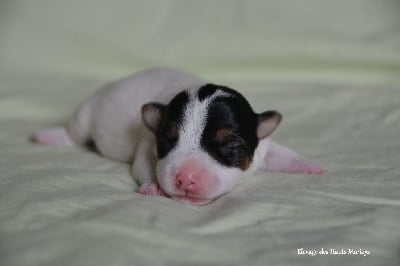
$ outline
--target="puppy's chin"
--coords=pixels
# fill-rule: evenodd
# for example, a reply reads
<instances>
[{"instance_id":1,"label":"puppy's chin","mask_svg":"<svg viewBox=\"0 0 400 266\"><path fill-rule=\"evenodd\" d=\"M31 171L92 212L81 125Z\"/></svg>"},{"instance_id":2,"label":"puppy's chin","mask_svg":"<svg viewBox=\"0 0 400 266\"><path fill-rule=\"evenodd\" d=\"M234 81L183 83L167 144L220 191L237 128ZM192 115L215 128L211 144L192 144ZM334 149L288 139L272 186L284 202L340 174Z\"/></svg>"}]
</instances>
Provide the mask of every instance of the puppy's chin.
<instances>
[{"instance_id":1,"label":"puppy's chin","mask_svg":"<svg viewBox=\"0 0 400 266\"><path fill-rule=\"evenodd\" d=\"M215 199L196 198L196 197L177 195L173 195L175 196L171 196L171 198L179 202L186 203L194 205L199 205L199 206L208 204L209 203Z\"/></svg>"}]
</instances>

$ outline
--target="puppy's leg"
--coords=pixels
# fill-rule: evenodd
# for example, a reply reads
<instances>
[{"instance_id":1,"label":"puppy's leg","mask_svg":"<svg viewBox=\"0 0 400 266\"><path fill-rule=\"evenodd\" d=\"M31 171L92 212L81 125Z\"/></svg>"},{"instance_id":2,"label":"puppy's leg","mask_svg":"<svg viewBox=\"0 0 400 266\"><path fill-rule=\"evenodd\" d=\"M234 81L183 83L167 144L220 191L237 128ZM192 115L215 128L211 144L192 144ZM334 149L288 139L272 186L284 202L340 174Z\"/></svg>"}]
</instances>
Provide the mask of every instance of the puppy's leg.
<instances>
[{"instance_id":1,"label":"puppy's leg","mask_svg":"<svg viewBox=\"0 0 400 266\"><path fill-rule=\"evenodd\" d=\"M323 174L327 171L323 166L316 162L303 157L287 147L278 144L269 140L264 140L260 145L264 147L261 147L262 154L261 152L262 159L259 169L267 171L272 171L292 173L297 173L314 174L319 175Z\"/></svg>"},{"instance_id":2,"label":"puppy's leg","mask_svg":"<svg viewBox=\"0 0 400 266\"><path fill-rule=\"evenodd\" d=\"M156 177L156 170L155 172L156 164L156 160L155 156L153 152L153 147L154 141L151 141L151 136L147 133L143 133L143 128L140 136L142 136L134 157L134 161L132 167L132 174L138 183L139 184L139 188L138 192L144 195L155 195L166 196L166 195L157 182Z\"/></svg>"},{"instance_id":3,"label":"puppy's leg","mask_svg":"<svg viewBox=\"0 0 400 266\"><path fill-rule=\"evenodd\" d=\"M48 129L39 131L33 133L31 139L36 142L42 144L46 145L59 146L72 146L75 144L74 143L67 132L65 128L61 127L57 127L57 128Z\"/></svg>"},{"instance_id":4,"label":"puppy's leg","mask_svg":"<svg viewBox=\"0 0 400 266\"><path fill-rule=\"evenodd\" d=\"M72 118L69 122L66 127L59 127L42 130L37 131L32 134L31 139L33 141L41 144L55 146L63 146L86 145L89 141L89 125L85 124L81 126L78 122L76 118Z\"/></svg>"},{"instance_id":5,"label":"puppy's leg","mask_svg":"<svg viewBox=\"0 0 400 266\"><path fill-rule=\"evenodd\" d=\"M77 109L74 114L68 122L65 127L59 127L42 130L34 132L31 137L31 140L44 145L61 146L85 145L89 142L90 138L90 126L91 114L93 106L95 102L95 97L91 97L88 101L84 103L81 107Z\"/></svg>"}]
</instances>

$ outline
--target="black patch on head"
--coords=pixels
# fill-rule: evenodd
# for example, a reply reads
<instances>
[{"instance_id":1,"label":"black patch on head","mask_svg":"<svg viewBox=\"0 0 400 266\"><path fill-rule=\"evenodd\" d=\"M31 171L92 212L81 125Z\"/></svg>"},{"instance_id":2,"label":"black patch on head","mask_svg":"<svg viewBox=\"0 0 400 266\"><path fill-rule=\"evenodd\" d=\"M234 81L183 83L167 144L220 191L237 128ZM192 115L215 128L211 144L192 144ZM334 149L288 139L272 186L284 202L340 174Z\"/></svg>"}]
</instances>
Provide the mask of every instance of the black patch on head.
<instances>
[{"instance_id":1,"label":"black patch on head","mask_svg":"<svg viewBox=\"0 0 400 266\"><path fill-rule=\"evenodd\" d=\"M161 159L166 156L171 149L175 146L179 138L179 129L183 121L184 111L189 100L188 92L184 91L175 96L166 107L161 124L156 134L157 150L157 155L159 159Z\"/></svg>"},{"instance_id":2,"label":"black patch on head","mask_svg":"<svg viewBox=\"0 0 400 266\"><path fill-rule=\"evenodd\" d=\"M258 116L252 109L250 105L244 97L238 92L226 87L210 84L208 84L199 89L198 96L201 101L213 94L219 89L229 94L229 96L218 96L211 102L208 110L207 119L204 131L202 135L201 144L202 148L208 152L215 160L228 167L236 167L244 170L248 168L253 157L256 148L258 144L258 140L256 132L258 123Z\"/></svg>"},{"instance_id":3,"label":"black patch on head","mask_svg":"<svg viewBox=\"0 0 400 266\"><path fill-rule=\"evenodd\" d=\"M204 99L205 99L209 97L215 93L217 91L218 87L213 84L206 84L199 89L198 93L198 97L201 103Z\"/></svg>"},{"instance_id":4,"label":"black patch on head","mask_svg":"<svg viewBox=\"0 0 400 266\"><path fill-rule=\"evenodd\" d=\"M243 97L241 94L234 90L228 87L224 86L217 85L209 83L201 87L198 92L198 97L201 103L204 99L205 99L211 96L218 90L224 91L226 93L230 94L234 96Z\"/></svg>"}]
</instances>

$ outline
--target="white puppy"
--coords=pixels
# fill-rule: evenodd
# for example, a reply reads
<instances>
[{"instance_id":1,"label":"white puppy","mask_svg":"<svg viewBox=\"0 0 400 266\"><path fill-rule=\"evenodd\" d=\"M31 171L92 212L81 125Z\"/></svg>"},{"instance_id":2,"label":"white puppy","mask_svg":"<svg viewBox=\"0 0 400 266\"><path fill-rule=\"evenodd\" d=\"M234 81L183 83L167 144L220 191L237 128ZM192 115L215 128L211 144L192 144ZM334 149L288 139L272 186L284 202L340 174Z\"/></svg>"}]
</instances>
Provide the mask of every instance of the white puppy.
<instances>
[{"instance_id":1,"label":"white puppy","mask_svg":"<svg viewBox=\"0 0 400 266\"><path fill-rule=\"evenodd\" d=\"M258 169L298 173L321 174L325 172L324 168L317 163L304 159L288 148L270 141L268 137L281 122L281 115L275 111L268 111L258 114L254 112L245 98L238 92L227 87L209 83L191 74L169 69L151 69L134 74L126 78L105 85L84 102L65 127L40 131L33 134L33 139L37 142L49 145L83 145L94 144L99 153L110 159L132 163L132 175L140 184L139 193L151 195L164 195L179 201L202 205L209 202L234 189L244 177Z\"/></svg>"}]
</instances>

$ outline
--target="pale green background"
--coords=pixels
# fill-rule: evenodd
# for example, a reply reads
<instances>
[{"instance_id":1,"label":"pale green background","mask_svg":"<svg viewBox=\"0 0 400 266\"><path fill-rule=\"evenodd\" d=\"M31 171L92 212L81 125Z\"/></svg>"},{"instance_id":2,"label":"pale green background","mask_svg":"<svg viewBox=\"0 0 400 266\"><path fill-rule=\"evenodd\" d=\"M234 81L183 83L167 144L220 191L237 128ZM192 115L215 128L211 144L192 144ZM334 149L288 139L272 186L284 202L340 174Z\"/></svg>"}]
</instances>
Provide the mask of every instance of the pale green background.
<instances>
[{"instance_id":1,"label":"pale green background","mask_svg":"<svg viewBox=\"0 0 400 266\"><path fill-rule=\"evenodd\" d=\"M0 4L0 67L2 75L35 74L58 76L90 76L104 78L126 75L136 69L157 65L172 66L215 77L224 76L255 79L298 78L322 79L331 78L367 80L399 79L400 65L400 24L399 20L400 2L395 0L364 0L332 1L309 0L295 1L215 1L211 0L199 1L188 0L108 1L104 0L92 1L57 1L3 0Z\"/></svg>"}]
</instances>

